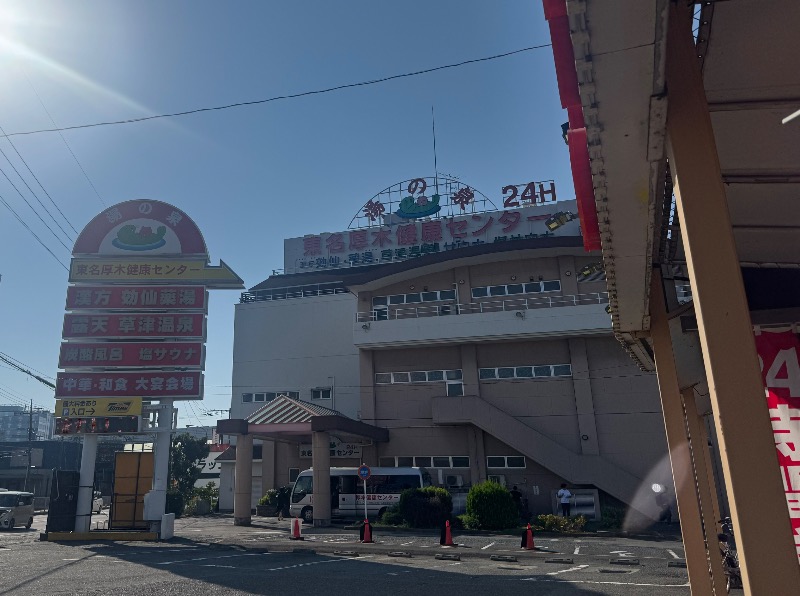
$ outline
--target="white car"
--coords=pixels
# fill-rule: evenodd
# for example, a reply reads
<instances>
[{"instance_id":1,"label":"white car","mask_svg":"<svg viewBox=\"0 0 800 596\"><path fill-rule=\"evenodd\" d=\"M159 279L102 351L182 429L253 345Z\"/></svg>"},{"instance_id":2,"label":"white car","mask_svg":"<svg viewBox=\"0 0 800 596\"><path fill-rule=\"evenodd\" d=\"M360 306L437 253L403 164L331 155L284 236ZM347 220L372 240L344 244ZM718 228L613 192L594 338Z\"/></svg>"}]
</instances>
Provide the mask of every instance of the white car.
<instances>
[{"instance_id":1,"label":"white car","mask_svg":"<svg viewBox=\"0 0 800 596\"><path fill-rule=\"evenodd\" d=\"M99 514L103 507L103 501L102 497L99 492L95 492L92 503L92 507L91 509L92 513Z\"/></svg>"}]
</instances>

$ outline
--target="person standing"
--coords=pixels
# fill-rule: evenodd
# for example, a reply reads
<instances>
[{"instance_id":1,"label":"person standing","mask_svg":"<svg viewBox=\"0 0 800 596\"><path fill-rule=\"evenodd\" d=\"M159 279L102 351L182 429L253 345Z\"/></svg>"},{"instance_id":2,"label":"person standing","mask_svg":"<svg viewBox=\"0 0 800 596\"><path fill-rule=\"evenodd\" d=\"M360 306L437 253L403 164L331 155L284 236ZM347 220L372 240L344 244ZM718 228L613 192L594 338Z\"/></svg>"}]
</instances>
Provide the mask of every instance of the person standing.
<instances>
[{"instance_id":1,"label":"person standing","mask_svg":"<svg viewBox=\"0 0 800 596\"><path fill-rule=\"evenodd\" d=\"M567 485L563 482L560 489L557 493L557 497L559 500L561 506L562 514L565 518L570 516L570 512L572 493L567 489Z\"/></svg>"}]
</instances>

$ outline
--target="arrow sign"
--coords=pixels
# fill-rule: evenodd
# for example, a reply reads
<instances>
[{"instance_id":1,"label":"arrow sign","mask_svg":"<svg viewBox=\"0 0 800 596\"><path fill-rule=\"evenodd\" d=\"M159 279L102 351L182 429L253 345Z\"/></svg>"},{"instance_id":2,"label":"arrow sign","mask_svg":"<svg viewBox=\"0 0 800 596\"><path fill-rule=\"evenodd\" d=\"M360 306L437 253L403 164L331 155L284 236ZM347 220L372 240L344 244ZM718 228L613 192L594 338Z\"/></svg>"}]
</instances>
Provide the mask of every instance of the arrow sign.
<instances>
[{"instance_id":1,"label":"arrow sign","mask_svg":"<svg viewBox=\"0 0 800 596\"><path fill-rule=\"evenodd\" d=\"M71 262L69 282L134 283L159 283L168 282L173 283L200 284L210 288L229 289L244 289L244 281L230 269L222 260L219 266L209 266L205 260L191 259L166 259L152 258L148 259L104 258L73 258Z\"/></svg>"}]
</instances>

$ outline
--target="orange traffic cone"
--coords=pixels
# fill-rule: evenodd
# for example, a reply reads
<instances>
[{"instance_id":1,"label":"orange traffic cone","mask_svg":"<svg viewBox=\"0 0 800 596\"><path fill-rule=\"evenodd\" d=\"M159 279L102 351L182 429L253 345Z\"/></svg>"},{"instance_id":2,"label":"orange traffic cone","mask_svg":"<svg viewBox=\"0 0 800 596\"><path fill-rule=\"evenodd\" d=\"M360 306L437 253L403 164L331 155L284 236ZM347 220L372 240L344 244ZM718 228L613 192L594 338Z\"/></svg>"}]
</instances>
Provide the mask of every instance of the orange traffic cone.
<instances>
[{"instance_id":1,"label":"orange traffic cone","mask_svg":"<svg viewBox=\"0 0 800 596\"><path fill-rule=\"evenodd\" d=\"M450 521L446 519L445 526L444 540L440 542L444 546L455 546L452 539Z\"/></svg>"},{"instance_id":2,"label":"orange traffic cone","mask_svg":"<svg viewBox=\"0 0 800 596\"><path fill-rule=\"evenodd\" d=\"M292 520L292 530L290 538L292 540L305 540L302 536L301 525L301 520L297 517Z\"/></svg>"},{"instance_id":3,"label":"orange traffic cone","mask_svg":"<svg viewBox=\"0 0 800 596\"><path fill-rule=\"evenodd\" d=\"M535 548L533 531L529 522L525 531L523 531L522 542L522 548L529 550L534 550Z\"/></svg>"},{"instance_id":4,"label":"orange traffic cone","mask_svg":"<svg viewBox=\"0 0 800 596\"><path fill-rule=\"evenodd\" d=\"M363 532L363 536L361 542L364 543L375 543L372 539L371 532L371 527L368 519L365 519L363 529L362 527Z\"/></svg>"}]
</instances>

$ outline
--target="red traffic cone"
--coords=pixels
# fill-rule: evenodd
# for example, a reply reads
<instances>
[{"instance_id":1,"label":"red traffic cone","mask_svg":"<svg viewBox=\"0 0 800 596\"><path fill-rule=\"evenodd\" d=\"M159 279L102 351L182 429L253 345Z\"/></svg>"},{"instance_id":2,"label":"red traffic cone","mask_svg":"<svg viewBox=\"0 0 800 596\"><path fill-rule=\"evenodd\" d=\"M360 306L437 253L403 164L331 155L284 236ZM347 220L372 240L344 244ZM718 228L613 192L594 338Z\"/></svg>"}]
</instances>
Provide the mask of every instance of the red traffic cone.
<instances>
[{"instance_id":1,"label":"red traffic cone","mask_svg":"<svg viewBox=\"0 0 800 596\"><path fill-rule=\"evenodd\" d=\"M445 526L445 533L444 537L443 546L455 546L452 539L450 521L446 519Z\"/></svg>"},{"instance_id":2,"label":"red traffic cone","mask_svg":"<svg viewBox=\"0 0 800 596\"><path fill-rule=\"evenodd\" d=\"M292 540L305 540L302 536L301 525L301 520L297 517L292 520L292 530L290 538Z\"/></svg>"},{"instance_id":3,"label":"red traffic cone","mask_svg":"<svg viewBox=\"0 0 800 596\"><path fill-rule=\"evenodd\" d=\"M368 519L365 519L363 528L363 537L361 541L363 543L375 543L372 539L371 532L371 527Z\"/></svg>"},{"instance_id":4,"label":"red traffic cone","mask_svg":"<svg viewBox=\"0 0 800 596\"><path fill-rule=\"evenodd\" d=\"M523 533L523 542L522 547L527 550L534 550L535 548L533 531L529 522L526 529Z\"/></svg>"}]
</instances>

